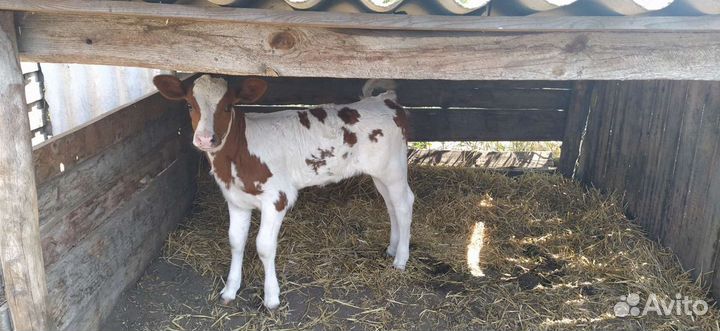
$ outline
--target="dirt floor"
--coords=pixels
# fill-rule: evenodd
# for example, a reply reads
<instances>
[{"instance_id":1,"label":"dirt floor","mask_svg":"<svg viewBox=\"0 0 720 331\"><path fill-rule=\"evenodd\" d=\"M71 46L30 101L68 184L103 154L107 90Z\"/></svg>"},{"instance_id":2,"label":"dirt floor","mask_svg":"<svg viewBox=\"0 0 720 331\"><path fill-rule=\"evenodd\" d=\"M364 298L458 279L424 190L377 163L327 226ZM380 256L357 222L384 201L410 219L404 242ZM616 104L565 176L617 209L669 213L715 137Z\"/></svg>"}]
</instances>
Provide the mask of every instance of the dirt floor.
<instances>
[{"instance_id":1,"label":"dirt floor","mask_svg":"<svg viewBox=\"0 0 720 331\"><path fill-rule=\"evenodd\" d=\"M314 303L327 301L339 303L339 309L331 312L316 311L317 317L330 313L335 318L348 320L347 324L337 329L358 330L368 329L368 325L353 325L353 316L365 310L353 307L349 304L343 305L342 297L347 294L338 291L329 296L321 286L308 286L299 291L292 291L283 296L283 306L278 312L269 312L262 305L262 281L256 281L244 286L238 294L237 305L233 304L232 310L218 314L218 310L229 309L217 302L217 291L223 287L213 283L211 278L203 277L188 266L175 265L159 257L151 265L137 284L123 295L112 314L100 329L104 331L145 331L168 330L228 330L241 329L253 319L266 319L269 323L260 329L278 330L278 322L300 329L336 329L325 325L307 325L302 323ZM424 312L416 308L399 305L389 314L416 315ZM369 288L353 293L353 300L365 300L374 296ZM449 286L437 288L438 303L446 295L460 287ZM302 280L286 279L282 283L287 287ZM429 325L417 325L418 329L437 330ZM441 267L439 273L448 272ZM448 330L453 328L450 324L446 324Z\"/></svg>"},{"instance_id":2,"label":"dirt floor","mask_svg":"<svg viewBox=\"0 0 720 331\"><path fill-rule=\"evenodd\" d=\"M678 293L713 303L680 268L673 255L645 237L643 232L623 216L619 201L556 175L531 174L513 178L475 169L442 169L412 168L411 185L416 195L411 258L404 273L391 268L392 260L384 255L389 226L383 203L368 178L357 178L326 187L304 190L285 221L279 245L277 266L281 289L281 308L271 312L262 307L262 268L252 244L247 245L242 286L235 302L223 306L217 299L229 262L226 207L212 179L201 178L195 209L181 227L170 236L162 257L155 260L137 284L126 292L101 330L278 330L301 329L326 330L571 330L583 329L622 330L720 330L716 307L701 317L688 315L619 317L613 313L622 298L631 293L640 293L639 308L645 304L649 292L668 298ZM479 264L472 265L471 246L479 250ZM258 215L254 215L250 239L255 237Z\"/></svg>"}]
</instances>

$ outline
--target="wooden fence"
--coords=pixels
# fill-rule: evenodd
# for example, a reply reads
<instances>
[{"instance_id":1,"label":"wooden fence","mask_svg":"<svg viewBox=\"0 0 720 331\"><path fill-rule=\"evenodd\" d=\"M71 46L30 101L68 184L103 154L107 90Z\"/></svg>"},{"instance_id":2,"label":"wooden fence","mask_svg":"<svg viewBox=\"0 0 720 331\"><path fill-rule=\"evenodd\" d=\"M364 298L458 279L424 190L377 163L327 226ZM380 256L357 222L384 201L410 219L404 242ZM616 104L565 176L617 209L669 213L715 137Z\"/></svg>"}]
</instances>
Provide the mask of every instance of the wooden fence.
<instances>
[{"instance_id":1,"label":"wooden fence","mask_svg":"<svg viewBox=\"0 0 720 331\"><path fill-rule=\"evenodd\" d=\"M704 285L711 286L714 296L720 297L720 174L720 82L658 81L617 81L587 83L583 96L577 98L579 107L574 120L576 130L572 131L573 137L565 140L582 141L577 162L568 157L560 167L583 183L623 195L628 216L646 229L650 238L658 240L665 246L671 248L685 268L692 271L693 276L702 278Z\"/></svg>"},{"instance_id":2,"label":"wooden fence","mask_svg":"<svg viewBox=\"0 0 720 331\"><path fill-rule=\"evenodd\" d=\"M37 186L42 250L46 273L50 316L59 330L78 330L95 329L108 313L123 290L137 279L151 259L155 257L168 233L185 216L194 195L196 166L199 155L190 149L191 128L188 115L183 104L169 103L156 93L128 106L123 107L81 127L61 135L34 148L33 156ZM0 331L7 327L7 304L0 302Z\"/></svg>"},{"instance_id":3,"label":"wooden fence","mask_svg":"<svg viewBox=\"0 0 720 331\"><path fill-rule=\"evenodd\" d=\"M410 111L411 129L410 139L414 141L558 141L563 139L573 84L568 82L548 81L439 81L397 80L397 93L400 103ZM350 79L304 78L265 78L271 87L259 104L239 106L246 111L267 111L308 107L325 103L347 103L357 101L366 80Z\"/></svg>"}]
</instances>

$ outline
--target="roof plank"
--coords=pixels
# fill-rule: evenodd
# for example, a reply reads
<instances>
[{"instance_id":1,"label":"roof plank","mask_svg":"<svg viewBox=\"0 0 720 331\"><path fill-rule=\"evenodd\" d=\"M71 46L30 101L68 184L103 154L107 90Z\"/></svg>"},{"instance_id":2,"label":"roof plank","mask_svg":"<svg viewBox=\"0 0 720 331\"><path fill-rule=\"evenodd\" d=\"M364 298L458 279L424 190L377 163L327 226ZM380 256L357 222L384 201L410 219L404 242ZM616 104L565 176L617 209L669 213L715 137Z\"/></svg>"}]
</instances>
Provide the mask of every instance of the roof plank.
<instances>
[{"instance_id":1,"label":"roof plank","mask_svg":"<svg viewBox=\"0 0 720 331\"><path fill-rule=\"evenodd\" d=\"M0 0L0 10L4 10L43 13L89 15L94 16L121 16L170 20L177 19L195 21L228 22L310 27L382 30L459 31L493 31L516 32L545 31L659 31L687 32L692 31L720 31L720 18L713 16L679 17L662 17L650 16L634 17L610 16L594 17L590 16L532 17L445 16L439 15L416 16L384 14L323 12L306 11L300 12L247 8L211 7L174 4L166 4L120 1L52 0Z\"/></svg>"}]
</instances>

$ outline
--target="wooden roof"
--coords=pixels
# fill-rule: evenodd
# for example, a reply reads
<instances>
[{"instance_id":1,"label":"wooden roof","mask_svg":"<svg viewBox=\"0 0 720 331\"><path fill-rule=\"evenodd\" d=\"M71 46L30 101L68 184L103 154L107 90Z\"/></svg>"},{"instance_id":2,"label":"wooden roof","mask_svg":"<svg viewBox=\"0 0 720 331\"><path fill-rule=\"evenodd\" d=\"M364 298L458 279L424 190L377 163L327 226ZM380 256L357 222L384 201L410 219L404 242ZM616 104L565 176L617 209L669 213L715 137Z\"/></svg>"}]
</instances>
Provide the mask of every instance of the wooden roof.
<instances>
[{"instance_id":1,"label":"wooden roof","mask_svg":"<svg viewBox=\"0 0 720 331\"><path fill-rule=\"evenodd\" d=\"M407 15L275 10L252 8L232 8L190 4L158 4L120 1L36 0L17 1L0 0L0 9L24 12L17 17L20 56L25 61L106 64L242 75L315 77L475 80L603 80L658 79L720 80L720 17L715 15L695 16L489 16Z\"/></svg>"}]
</instances>

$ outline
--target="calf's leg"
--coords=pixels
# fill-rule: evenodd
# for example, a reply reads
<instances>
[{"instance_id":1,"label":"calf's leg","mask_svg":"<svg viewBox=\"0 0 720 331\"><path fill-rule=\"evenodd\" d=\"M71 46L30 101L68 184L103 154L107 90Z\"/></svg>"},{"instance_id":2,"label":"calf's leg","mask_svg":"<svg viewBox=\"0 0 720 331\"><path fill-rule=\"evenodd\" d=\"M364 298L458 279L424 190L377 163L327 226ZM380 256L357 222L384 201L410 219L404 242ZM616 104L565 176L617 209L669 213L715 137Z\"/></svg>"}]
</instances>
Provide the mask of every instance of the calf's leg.
<instances>
[{"instance_id":1,"label":"calf's leg","mask_svg":"<svg viewBox=\"0 0 720 331\"><path fill-rule=\"evenodd\" d=\"M279 298L280 291L275 268L275 260L278 237L281 226L286 210L278 211L275 205L271 201L265 202L264 200L261 210L261 220L258 234L256 239L257 253L262 262L265 271L264 290L264 305L269 309L274 309L278 307L280 303Z\"/></svg>"},{"instance_id":2,"label":"calf's leg","mask_svg":"<svg viewBox=\"0 0 720 331\"><path fill-rule=\"evenodd\" d=\"M398 244L398 229L396 215L392 201L387 188L383 182L379 178L373 177L373 181L378 191L384 199L389 216L391 225L390 242L388 246L386 251L387 255L395 257L396 253Z\"/></svg>"},{"instance_id":3,"label":"calf's leg","mask_svg":"<svg viewBox=\"0 0 720 331\"><path fill-rule=\"evenodd\" d=\"M412 213L412 209L414 201L414 196L407 182L407 178L384 183L387 187L388 193L394 209L397 226L397 248L393 264L396 269L404 270L409 256L409 247L411 231Z\"/></svg>"},{"instance_id":4,"label":"calf's leg","mask_svg":"<svg viewBox=\"0 0 720 331\"><path fill-rule=\"evenodd\" d=\"M225 286L221 292L221 299L225 305L235 299L237 292L241 285L242 275L242 267L244 251L250 225L251 210L239 208L228 202L230 220L229 231L228 231L232 257L229 271Z\"/></svg>"}]
</instances>

